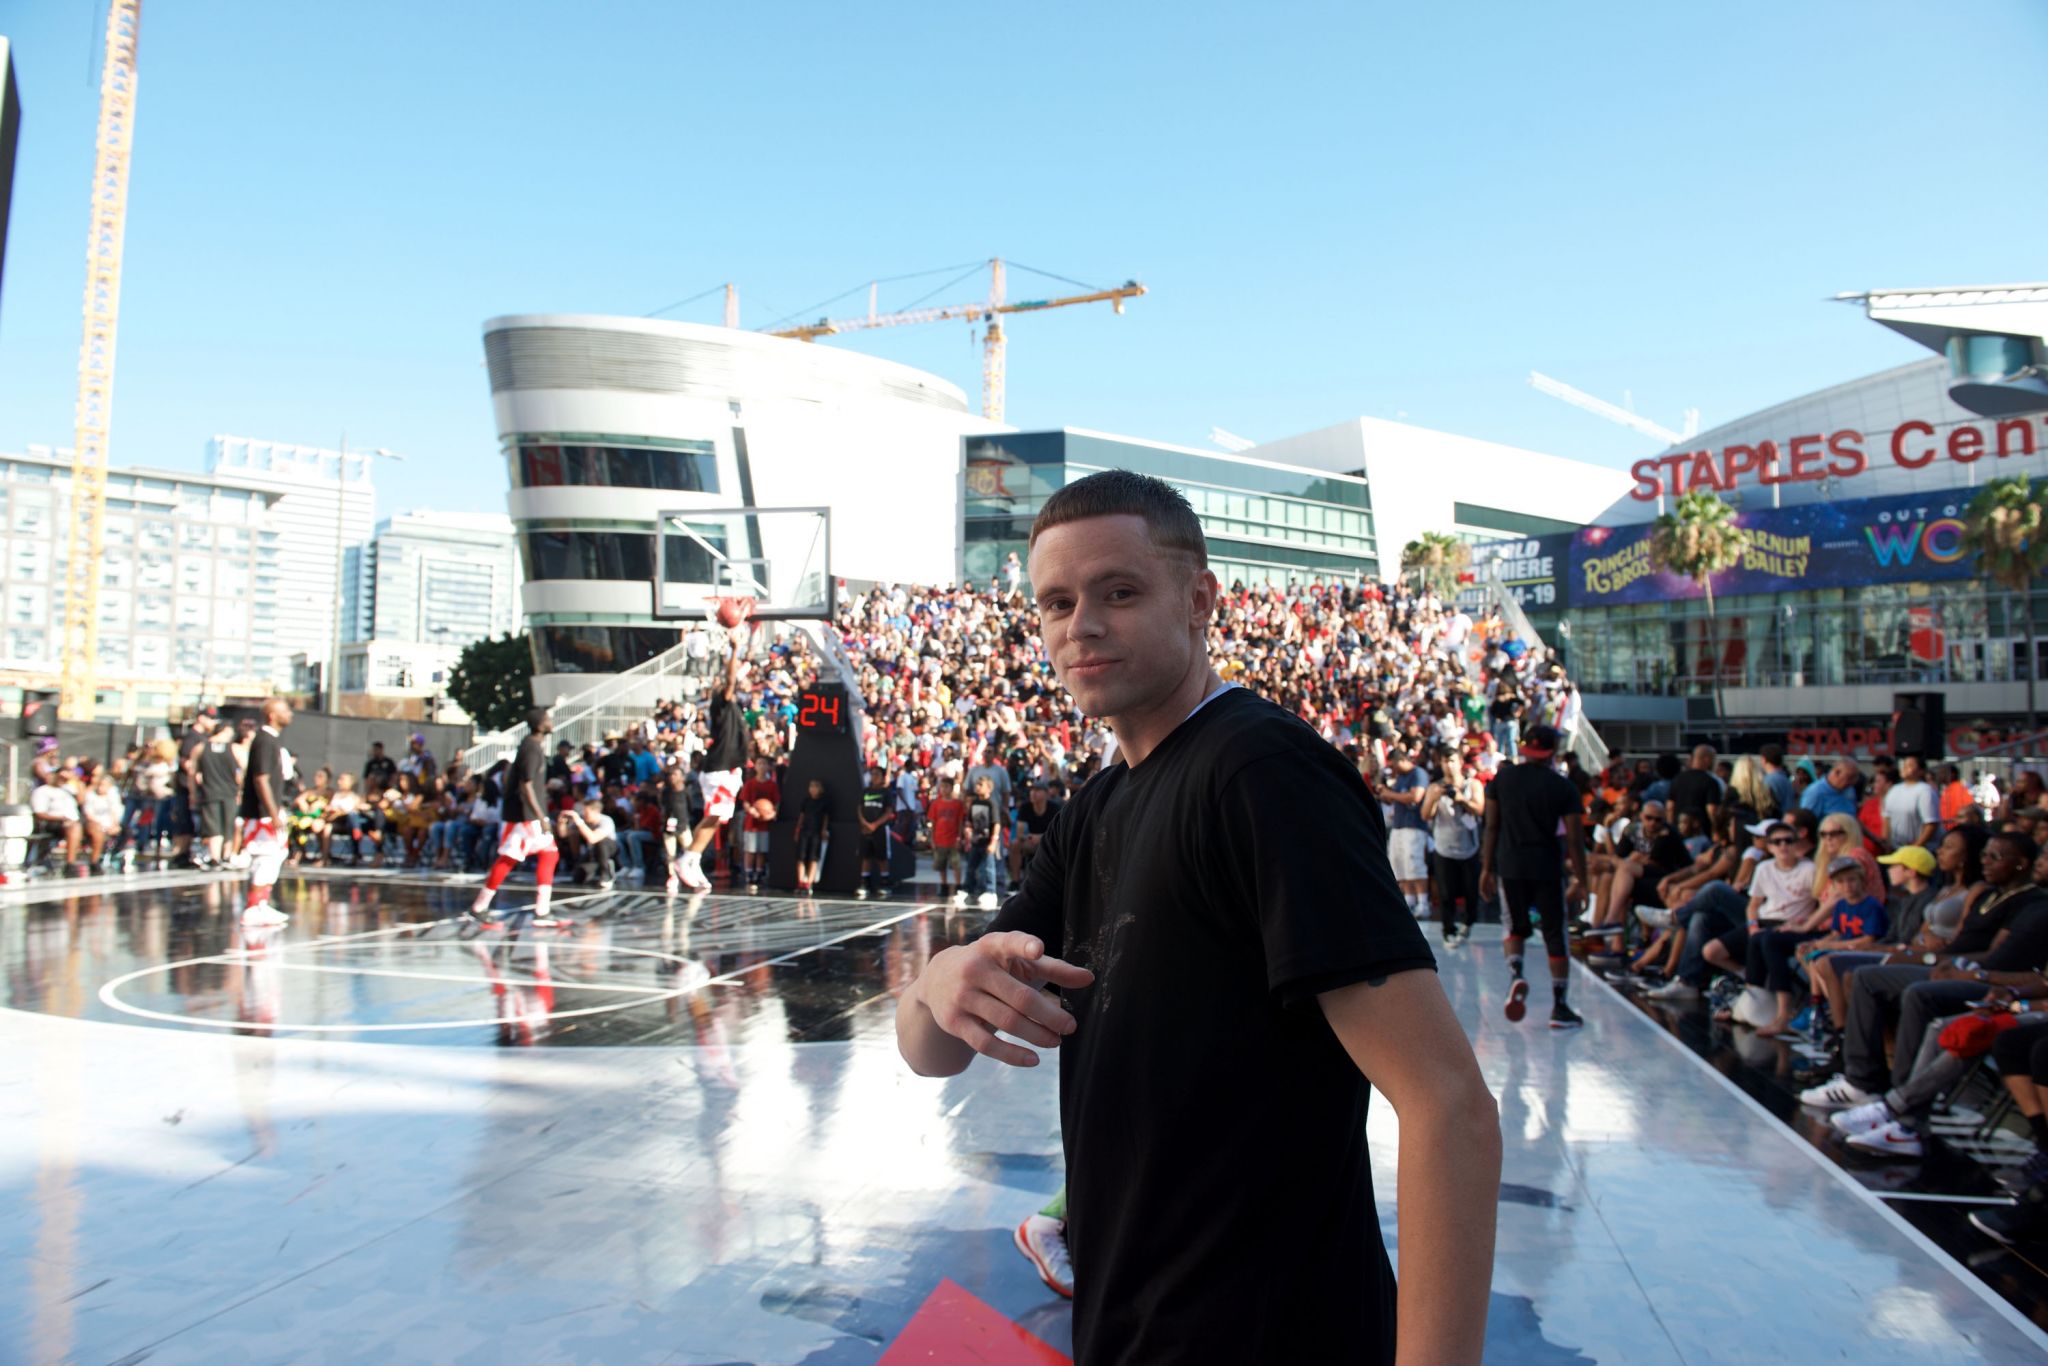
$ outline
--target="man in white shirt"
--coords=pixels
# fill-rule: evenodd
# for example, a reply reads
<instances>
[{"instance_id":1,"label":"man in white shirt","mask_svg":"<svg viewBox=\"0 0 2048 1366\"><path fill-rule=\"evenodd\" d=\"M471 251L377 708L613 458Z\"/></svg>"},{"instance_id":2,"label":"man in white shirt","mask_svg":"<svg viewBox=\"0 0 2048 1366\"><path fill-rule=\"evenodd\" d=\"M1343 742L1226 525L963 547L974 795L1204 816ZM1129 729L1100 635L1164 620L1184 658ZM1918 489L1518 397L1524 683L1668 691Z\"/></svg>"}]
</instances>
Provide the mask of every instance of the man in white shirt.
<instances>
[{"instance_id":1,"label":"man in white shirt","mask_svg":"<svg viewBox=\"0 0 2048 1366\"><path fill-rule=\"evenodd\" d=\"M616 822L605 811L602 801L594 799L586 802L581 810L571 806L567 814L580 839L582 847L579 857L580 871L595 871L598 887L609 890L614 881L613 869L618 850Z\"/></svg>"},{"instance_id":2,"label":"man in white shirt","mask_svg":"<svg viewBox=\"0 0 2048 1366\"><path fill-rule=\"evenodd\" d=\"M1925 779L1924 761L1916 756L1907 756L1900 761L1898 780L1884 797L1883 810L1890 848L1897 849L1917 844L1931 847L1940 834L1939 806L1935 790Z\"/></svg>"},{"instance_id":3,"label":"man in white shirt","mask_svg":"<svg viewBox=\"0 0 2048 1366\"><path fill-rule=\"evenodd\" d=\"M1972 797L1987 821L1994 819L2002 798L1995 778L1988 770L1980 772L1972 791Z\"/></svg>"},{"instance_id":4,"label":"man in white shirt","mask_svg":"<svg viewBox=\"0 0 2048 1366\"><path fill-rule=\"evenodd\" d=\"M78 862L82 829L79 804L71 785L76 780L60 773L32 790L30 806L37 829L63 841L66 863Z\"/></svg>"}]
</instances>

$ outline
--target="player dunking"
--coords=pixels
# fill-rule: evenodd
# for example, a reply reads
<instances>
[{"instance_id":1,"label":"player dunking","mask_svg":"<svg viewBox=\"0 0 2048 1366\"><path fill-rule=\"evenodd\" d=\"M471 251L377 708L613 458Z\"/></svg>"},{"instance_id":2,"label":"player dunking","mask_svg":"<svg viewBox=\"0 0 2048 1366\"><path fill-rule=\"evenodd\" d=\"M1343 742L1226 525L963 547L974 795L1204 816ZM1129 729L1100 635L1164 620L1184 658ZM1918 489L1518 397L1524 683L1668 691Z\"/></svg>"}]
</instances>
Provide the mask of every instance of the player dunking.
<instances>
[{"instance_id":1,"label":"player dunking","mask_svg":"<svg viewBox=\"0 0 2048 1366\"><path fill-rule=\"evenodd\" d=\"M745 626L731 628L724 674L710 704L710 742L698 781L705 810L687 849L677 861L676 870L682 882L693 891L708 892L712 885L702 869L702 856L722 826L731 820L743 782L747 748L746 728L737 692L746 637Z\"/></svg>"},{"instance_id":2,"label":"player dunking","mask_svg":"<svg viewBox=\"0 0 2048 1366\"><path fill-rule=\"evenodd\" d=\"M490 908L495 894L515 867L527 858L534 858L537 884L532 925L545 928L559 924L550 911L553 879L559 855L542 796L547 764L544 737L552 733L552 719L547 707L534 707L528 714L529 734L522 741L507 775L503 809L504 825L496 859L468 914L471 919L484 925L498 922L504 917Z\"/></svg>"},{"instance_id":3,"label":"player dunking","mask_svg":"<svg viewBox=\"0 0 2048 1366\"><path fill-rule=\"evenodd\" d=\"M292 708L284 699L272 697L263 704L263 724L252 738L238 814L245 820L244 852L250 857L251 887L241 920L247 926L278 926L290 919L270 904L272 891L288 851L288 832L283 806L285 784L290 776L290 760L282 745L281 732L292 722Z\"/></svg>"}]
</instances>

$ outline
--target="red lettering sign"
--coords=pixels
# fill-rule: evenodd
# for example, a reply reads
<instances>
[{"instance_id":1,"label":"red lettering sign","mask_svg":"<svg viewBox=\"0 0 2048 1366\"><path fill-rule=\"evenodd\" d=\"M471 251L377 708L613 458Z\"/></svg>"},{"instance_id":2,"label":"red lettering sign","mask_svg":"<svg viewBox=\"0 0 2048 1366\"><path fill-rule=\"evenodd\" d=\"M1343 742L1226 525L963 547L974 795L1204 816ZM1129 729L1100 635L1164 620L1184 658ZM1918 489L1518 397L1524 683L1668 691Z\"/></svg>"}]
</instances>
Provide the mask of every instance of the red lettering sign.
<instances>
[{"instance_id":1,"label":"red lettering sign","mask_svg":"<svg viewBox=\"0 0 2048 1366\"><path fill-rule=\"evenodd\" d=\"M1630 497L1643 503L1680 495L1695 488L1733 493L1747 482L1766 487L1825 478L1850 479L1870 472L1865 433L1855 429L1840 429L1832 432L1793 435L1784 442L1733 443L1721 448L1675 452L1635 462L1629 470L1635 482ZM2048 416L2002 419L1995 424L1995 435L1978 423L1952 424L1942 436L1935 423L1910 418L1888 433L1888 453L1896 466L1914 471L1928 467L1940 457L1967 466L1994 449L1999 458L2035 455L2044 443L2035 423L2048 423Z\"/></svg>"},{"instance_id":2,"label":"red lettering sign","mask_svg":"<svg viewBox=\"0 0 2048 1366\"><path fill-rule=\"evenodd\" d=\"M1928 423L1917 420L1908 420L1894 430L1891 443L1891 451L1894 462L1902 467L1917 469L1929 464L1936 457L1937 449L1931 445L1925 448L1917 459L1908 458L1905 452L1905 444L1909 433L1917 432L1924 437L1932 437L1935 429Z\"/></svg>"}]
</instances>

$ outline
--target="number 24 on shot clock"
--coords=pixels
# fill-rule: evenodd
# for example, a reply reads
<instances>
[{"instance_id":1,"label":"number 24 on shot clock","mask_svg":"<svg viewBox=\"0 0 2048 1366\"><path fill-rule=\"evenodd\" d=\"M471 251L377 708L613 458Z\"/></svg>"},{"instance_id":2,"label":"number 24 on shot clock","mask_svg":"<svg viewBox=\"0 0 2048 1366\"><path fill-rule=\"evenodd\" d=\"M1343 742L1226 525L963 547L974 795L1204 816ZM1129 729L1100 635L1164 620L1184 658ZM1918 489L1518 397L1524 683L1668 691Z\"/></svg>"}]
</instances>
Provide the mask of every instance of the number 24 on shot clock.
<instances>
[{"instance_id":1,"label":"number 24 on shot clock","mask_svg":"<svg viewBox=\"0 0 2048 1366\"><path fill-rule=\"evenodd\" d=\"M836 687L817 687L801 691L797 696L798 710L797 724L800 730L839 733L846 729L846 698L843 690Z\"/></svg>"}]
</instances>

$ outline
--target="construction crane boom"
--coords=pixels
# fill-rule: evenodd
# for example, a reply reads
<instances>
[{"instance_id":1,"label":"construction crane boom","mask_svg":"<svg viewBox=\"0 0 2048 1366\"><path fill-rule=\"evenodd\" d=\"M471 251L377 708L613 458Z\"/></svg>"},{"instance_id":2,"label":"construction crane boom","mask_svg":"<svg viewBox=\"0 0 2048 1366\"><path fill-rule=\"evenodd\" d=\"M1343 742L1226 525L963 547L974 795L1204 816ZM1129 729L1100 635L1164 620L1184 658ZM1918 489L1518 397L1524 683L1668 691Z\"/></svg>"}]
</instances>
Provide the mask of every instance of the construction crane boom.
<instances>
[{"instance_id":1,"label":"construction crane boom","mask_svg":"<svg viewBox=\"0 0 2048 1366\"><path fill-rule=\"evenodd\" d=\"M65 583L61 692L61 712L77 720L92 720L96 712L97 616L100 561L103 551L105 498L126 206L134 126L141 0L110 0L107 17L91 206L72 476L72 509Z\"/></svg>"},{"instance_id":2,"label":"construction crane boom","mask_svg":"<svg viewBox=\"0 0 2048 1366\"><path fill-rule=\"evenodd\" d=\"M1006 339L1001 322L1002 316L1097 302L1110 302L1115 312L1123 313L1125 300L1147 294L1146 287L1134 280L1113 288L1047 299L1011 301L1006 300L1004 263L999 258L991 260L991 287L988 299L971 303L913 309L886 314L874 312L872 301L867 316L820 320L815 323L771 330L770 335L807 341L847 332L955 320L989 323L984 340L983 415L999 422L1004 416L1006 377Z\"/></svg>"}]
</instances>

